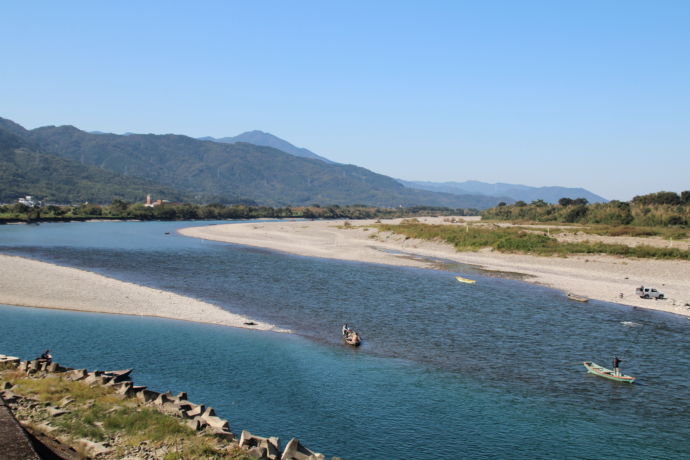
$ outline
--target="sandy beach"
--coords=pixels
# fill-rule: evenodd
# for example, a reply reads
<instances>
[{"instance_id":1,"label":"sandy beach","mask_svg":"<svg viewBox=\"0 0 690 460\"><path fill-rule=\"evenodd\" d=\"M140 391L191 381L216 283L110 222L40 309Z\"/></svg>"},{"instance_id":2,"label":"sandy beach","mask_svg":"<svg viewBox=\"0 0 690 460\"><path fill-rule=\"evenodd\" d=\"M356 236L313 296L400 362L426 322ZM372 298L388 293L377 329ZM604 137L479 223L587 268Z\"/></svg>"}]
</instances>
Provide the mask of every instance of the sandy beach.
<instances>
[{"instance_id":1,"label":"sandy beach","mask_svg":"<svg viewBox=\"0 0 690 460\"><path fill-rule=\"evenodd\" d=\"M182 228L179 233L187 236L269 249L298 255L404 266L438 268L439 264L430 259L445 259L493 271L526 274L525 281L543 285L588 298L636 307L658 310L686 316L690 315L690 281L690 261L625 258L601 255L571 256L567 258L506 254L485 250L474 252L458 252L446 243L415 240L388 233L380 233L372 227L375 221L354 221L346 225L344 221L296 221L258 222ZM667 295L665 300L641 299L634 294L635 288L642 285L655 287ZM626 244L663 244L647 238L625 238ZM421 218L421 222L465 225L462 223L451 223L448 218ZM384 223L396 223L400 220L385 220Z\"/></svg>"},{"instance_id":2,"label":"sandy beach","mask_svg":"<svg viewBox=\"0 0 690 460\"><path fill-rule=\"evenodd\" d=\"M0 255L0 304L139 316L149 316L243 328L280 332L290 332L274 326L231 313L211 304L173 293L121 281L83 270L60 266L15 256ZM244 323L253 321L256 325L245 325Z\"/></svg>"}]
</instances>

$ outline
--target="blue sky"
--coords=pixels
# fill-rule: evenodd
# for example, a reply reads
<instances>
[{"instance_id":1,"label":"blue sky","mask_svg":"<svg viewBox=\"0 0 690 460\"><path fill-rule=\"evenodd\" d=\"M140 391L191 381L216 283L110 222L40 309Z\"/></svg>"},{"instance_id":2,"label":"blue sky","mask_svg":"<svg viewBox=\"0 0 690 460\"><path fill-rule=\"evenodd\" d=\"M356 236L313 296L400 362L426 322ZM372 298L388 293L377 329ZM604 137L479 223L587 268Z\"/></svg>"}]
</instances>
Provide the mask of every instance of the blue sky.
<instances>
[{"instance_id":1,"label":"blue sky","mask_svg":"<svg viewBox=\"0 0 690 460\"><path fill-rule=\"evenodd\" d=\"M232 136L251 129L267 131L337 162L356 164L387 175L408 180L452 181L475 180L541 185L581 186L610 199L629 199L634 195L663 190L690 190L690 1L490 1L411 1L79 2L5 2L0 8L0 38L3 44L0 71L0 115L30 128L53 124L112 132L176 133L194 136Z\"/></svg>"}]
</instances>

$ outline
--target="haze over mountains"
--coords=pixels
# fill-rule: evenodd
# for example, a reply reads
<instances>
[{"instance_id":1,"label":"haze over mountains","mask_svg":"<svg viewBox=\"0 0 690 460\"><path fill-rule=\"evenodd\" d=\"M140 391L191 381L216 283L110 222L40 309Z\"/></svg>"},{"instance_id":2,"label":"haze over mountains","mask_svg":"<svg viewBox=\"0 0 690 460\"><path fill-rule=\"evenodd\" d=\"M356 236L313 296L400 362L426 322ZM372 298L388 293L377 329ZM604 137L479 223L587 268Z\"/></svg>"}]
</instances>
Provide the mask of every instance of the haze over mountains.
<instances>
[{"instance_id":1,"label":"haze over mountains","mask_svg":"<svg viewBox=\"0 0 690 460\"><path fill-rule=\"evenodd\" d=\"M140 201L149 193L155 197L175 201L238 203L274 206L359 204L384 207L435 206L482 209L494 206L500 201L513 202L508 194L490 195L478 187L471 191L463 190L460 184L405 183L354 165L334 163L306 149L299 148L271 134L254 131L230 138L203 140L177 135L87 133L72 126L49 126L28 130L9 120L0 118L0 201L9 202L23 195L33 195L49 201L109 203L113 200ZM589 197L577 189L565 189L579 191L574 196L552 192L550 196ZM520 192L527 193L530 188L526 187ZM286 152L273 146L291 151Z\"/></svg>"},{"instance_id":2,"label":"haze over mountains","mask_svg":"<svg viewBox=\"0 0 690 460\"><path fill-rule=\"evenodd\" d=\"M561 198L586 198L590 203L606 202L606 199L582 188L572 188L556 186L536 187L516 184L498 183L493 184L477 181L449 182L409 181L396 179L407 187L417 189L460 195L482 195L494 197L507 202L520 201L530 202L541 199L550 203L555 203ZM226 143L245 142L265 146L273 147L296 156L318 159L332 163L332 161L307 149L297 147L290 143L269 133L255 130L243 133L237 136L217 139L212 137L205 137L200 139Z\"/></svg>"},{"instance_id":3,"label":"haze over mountains","mask_svg":"<svg viewBox=\"0 0 690 460\"><path fill-rule=\"evenodd\" d=\"M535 187L515 184L499 183L492 184L478 181L448 182L438 183L434 182L410 181L399 180L402 184L408 187L440 192L459 194L478 194L500 198L507 197L511 200L529 202L541 199L549 203L556 203L561 198L585 198L591 203L607 202L606 199L583 188L572 188L555 186Z\"/></svg>"}]
</instances>

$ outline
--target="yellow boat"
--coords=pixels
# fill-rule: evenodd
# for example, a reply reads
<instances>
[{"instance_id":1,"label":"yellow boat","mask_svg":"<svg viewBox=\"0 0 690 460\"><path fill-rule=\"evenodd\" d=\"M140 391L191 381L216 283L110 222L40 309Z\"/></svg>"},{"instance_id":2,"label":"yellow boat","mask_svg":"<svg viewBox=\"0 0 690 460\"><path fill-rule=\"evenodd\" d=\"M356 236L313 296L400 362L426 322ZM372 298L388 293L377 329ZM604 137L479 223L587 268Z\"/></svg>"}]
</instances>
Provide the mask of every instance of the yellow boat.
<instances>
[{"instance_id":1,"label":"yellow boat","mask_svg":"<svg viewBox=\"0 0 690 460\"><path fill-rule=\"evenodd\" d=\"M476 283L476 280L473 280L465 278L459 276L455 276L456 280L463 283L472 284Z\"/></svg>"}]
</instances>

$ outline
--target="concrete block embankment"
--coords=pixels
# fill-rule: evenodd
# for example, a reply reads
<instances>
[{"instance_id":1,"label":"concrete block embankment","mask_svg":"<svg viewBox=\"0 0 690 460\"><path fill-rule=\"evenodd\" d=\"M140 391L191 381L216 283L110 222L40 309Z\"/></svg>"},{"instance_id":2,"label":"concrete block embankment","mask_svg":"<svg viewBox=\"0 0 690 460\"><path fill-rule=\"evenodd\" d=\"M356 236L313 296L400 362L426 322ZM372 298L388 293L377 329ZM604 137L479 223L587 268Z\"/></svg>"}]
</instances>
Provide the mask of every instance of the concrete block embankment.
<instances>
[{"instance_id":1,"label":"concrete block embankment","mask_svg":"<svg viewBox=\"0 0 690 460\"><path fill-rule=\"evenodd\" d=\"M39 460L40 458L33 446L28 435L15 418L13 414L6 404L4 399L0 395L0 456L5 460ZM16 367L19 363L19 358L4 355L0 355L0 364L3 368L12 367ZM9 385L3 385L2 391L9 391Z\"/></svg>"},{"instance_id":2,"label":"concrete block embankment","mask_svg":"<svg viewBox=\"0 0 690 460\"><path fill-rule=\"evenodd\" d=\"M277 437L261 437L244 430L238 443L227 420L217 416L213 408L202 404L196 404L188 400L186 391L174 395L170 392L161 393L149 389L145 386L135 386L130 378L131 369L116 371L92 371L63 367L56 363L43 360L22 361L17 358L0 355L0 369L14 368L35 378L57 375L65 379L82 382L91 386L103 386L112 388L119 397L135 399L140 405L154 408L161 412L180 419L185 424L202 435L210 435L239 447L255 458L270 460L325 460L324 455L313 451L302 445L297 438L292 438L281 452L280 441ZM31 443L12 413L4 404L0 408L0 451L3 459L25 458L29 459L38 458L29 456L31 449ZM65 441L50 436L54 428L47 422L37 437L45 447ZM85 439L79 449L106 454L110 451L99 444ZM70 410L63 408L73 402L69 400L56 405L64 407L50 407L47 411L53 418L62 416ZM7 449L3 448L3 426L15 429L14 434L8 434L13 441L6 444ZM16 402L20 397L13 394L10 387L0 388L0 394ZM23 434L27 451L22 447L14 447ZM11 457L5 452L16 452L23 456ZM37 429L35 423L31 429Z\"/></svg>"}]
</instances>

